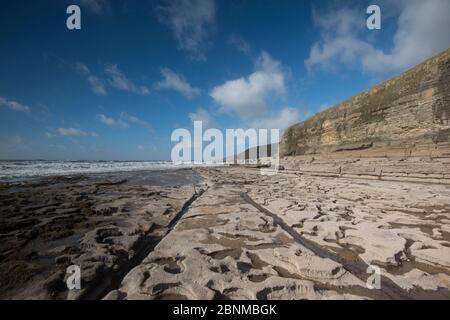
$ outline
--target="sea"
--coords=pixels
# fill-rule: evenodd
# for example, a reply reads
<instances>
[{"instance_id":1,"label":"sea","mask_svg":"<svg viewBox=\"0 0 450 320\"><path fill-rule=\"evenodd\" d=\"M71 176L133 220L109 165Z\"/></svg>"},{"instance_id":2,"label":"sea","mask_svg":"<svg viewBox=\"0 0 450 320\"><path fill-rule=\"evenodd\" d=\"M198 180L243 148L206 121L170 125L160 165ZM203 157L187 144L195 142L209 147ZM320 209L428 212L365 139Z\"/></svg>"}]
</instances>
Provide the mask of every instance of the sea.
<instances>
[{"instance_id":1,"label":"sea","mask_svg":"<svg viewBox=\"0 0 450 320\"><path fill-rule=\"evenodd\" d=\"M192 167L192 164L176 165L169 161L58 161L35 160L31 161L0 161L0 181L20 180L33 177L58 176L84 174L106 173L113 172L123 172L157 170L171 170L188 167Z\"/></svg>"}]
</instances>

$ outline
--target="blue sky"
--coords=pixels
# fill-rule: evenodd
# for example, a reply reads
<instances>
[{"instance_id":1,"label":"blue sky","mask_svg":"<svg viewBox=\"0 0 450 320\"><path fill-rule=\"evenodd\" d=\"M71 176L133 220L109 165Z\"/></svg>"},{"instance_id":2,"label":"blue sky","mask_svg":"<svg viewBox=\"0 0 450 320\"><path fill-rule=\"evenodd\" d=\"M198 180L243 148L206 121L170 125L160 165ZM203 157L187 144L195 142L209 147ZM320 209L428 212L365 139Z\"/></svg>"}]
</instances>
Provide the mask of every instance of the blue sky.
<instances>
[{"instance_id":1,"label":"blue sky","mask_svg":"<svg viewBox=\"0 0 450 320\"><path fill-rule=\"evenodd\" d=\"M179 0L171 1L132 0L124 1L90 0L46 0L32 1L2 1L0 12L0 159L89 159L143 160L168 159L173 145L169 138L175 128L192 128L192 120L203 120L205 126L222 129L243 127L284 128L348 98L418 63L450 46L450 0L360 1ZM381 7L382 30L367 30L366 25L366 9L369 4L377 4ZM80 5L82 29L70 31L66 28L66 8L71 4Z\"/></svg>"}]
</instances>

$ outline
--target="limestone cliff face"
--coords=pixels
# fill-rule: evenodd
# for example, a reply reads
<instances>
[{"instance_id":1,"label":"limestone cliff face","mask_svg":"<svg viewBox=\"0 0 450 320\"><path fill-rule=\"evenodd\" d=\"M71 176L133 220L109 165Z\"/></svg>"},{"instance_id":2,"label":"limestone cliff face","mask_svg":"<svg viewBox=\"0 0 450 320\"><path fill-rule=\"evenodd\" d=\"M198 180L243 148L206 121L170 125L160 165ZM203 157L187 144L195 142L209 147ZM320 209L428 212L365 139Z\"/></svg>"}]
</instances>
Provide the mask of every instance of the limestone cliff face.
<instances>
[{"instance_id":1,"label":"limestone cliff face","mask_svg":"<svg viewBox=\"0 0 450 320\"><path fill-rule=\"evenodd\" d=\"M393 153L406 155L441 156L450 155L450 49L449 49L402 74L327 110L317 114L308 120L293 126L286 130L280 145L280 154L284 156L322 154L357 153L358 155L383 156Z\"/></svg>"}]
</instances>

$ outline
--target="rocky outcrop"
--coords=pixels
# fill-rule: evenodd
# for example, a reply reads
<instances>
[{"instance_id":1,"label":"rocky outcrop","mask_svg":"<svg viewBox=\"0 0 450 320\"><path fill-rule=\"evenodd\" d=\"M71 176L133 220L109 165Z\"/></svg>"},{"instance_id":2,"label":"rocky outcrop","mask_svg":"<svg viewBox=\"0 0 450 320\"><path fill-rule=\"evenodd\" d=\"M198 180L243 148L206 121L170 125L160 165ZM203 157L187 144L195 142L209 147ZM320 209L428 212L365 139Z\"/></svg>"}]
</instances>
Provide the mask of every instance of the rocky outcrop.
<instances>
[{"instance_id":1,"label":"rocky outcrop","mask_svg":"<svg viewBox=\"0 0 450 320\"><path fill-rule=\"evenodd\" d=\"M293 126L286 130L281 142L280 151L281 156L328 155L335 157L367 156L371 157L388 156L413 156L446 157L450 155L450 49L449 49L402 74L352 98L314 116L308 120Z\"/></svg>"},{"instance_id":2,"label":"rocky outcrop","mask_svg":"<svg viewBox=\"0 0 450 320\"><path fill-rule=\"evenodd\" d=\"M439 157L435 158L425 157L358 157L336 158L332 156L305 156L285 157L281 159L282 166L287 170L291 170L312 176L346 178L356 178L376 180L429 183L450 184L450 157Z\"/></svg>"}]
</instances>

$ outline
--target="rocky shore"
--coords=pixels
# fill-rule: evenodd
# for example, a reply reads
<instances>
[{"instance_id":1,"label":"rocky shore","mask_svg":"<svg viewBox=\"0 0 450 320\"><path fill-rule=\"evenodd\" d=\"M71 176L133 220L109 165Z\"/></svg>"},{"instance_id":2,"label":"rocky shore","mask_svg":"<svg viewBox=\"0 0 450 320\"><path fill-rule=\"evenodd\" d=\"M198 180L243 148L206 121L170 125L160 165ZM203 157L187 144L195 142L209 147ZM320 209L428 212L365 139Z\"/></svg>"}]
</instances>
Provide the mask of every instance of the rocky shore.
<instances>
[{"instance_id":1,"label":"rocky shore","mask_svg":"<svg viewBox=\"0 0 450 320\"><path fill-rule=\"evenodd\" d=\"M286 169L275 176L262 176L258 169L241 167L222 167L168 172L44 178L0 187L1 218L0 231L0 298L5 299L383 299L450 298L450 186L445 184L311 175ZM81 269L82 290L68 290L66 286L66 268L70 265L79 265ZM366 286L368 265L378 266L381 271L381 288L370 290Z\"/></svg>"},{"instance_id":2,"label":"rocky shore","mask_svg":"<svg viewBox=\"0 0 450 320\"><path fill-rule=\"evenodd\" d=\"M174 228L155 248L142 263L127 274L118 290L111 291L105 298L112 299L385 299L450 298L450 187L445 185L378 181L310 176L293 173L282 173L269 177L261 176L258 170L247 168L220 168L200 171L208 186L206 192L193 203ZM370 274L366 272L369 264L381 267L381 290L368 290L366 283Z\"/></svg>"},{"instance_id":3,"label":"rocky shore","mask_svg":"<svg viewBox=\"0 0 450 320\"><path fill-rule=\"evenodd\" d=\"M165 172L143 172L110 174L104 175L41 178L30 181L0 184L0 299L99 299L114 287L126 273L143 259L165 235L175 223L185 207L196 198L201 190L200 178L189 169ZM68 291L66 284L66 268L70 265L80 265L82 276L82 290Z\"/></svg>"}]
</instances>

